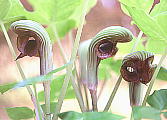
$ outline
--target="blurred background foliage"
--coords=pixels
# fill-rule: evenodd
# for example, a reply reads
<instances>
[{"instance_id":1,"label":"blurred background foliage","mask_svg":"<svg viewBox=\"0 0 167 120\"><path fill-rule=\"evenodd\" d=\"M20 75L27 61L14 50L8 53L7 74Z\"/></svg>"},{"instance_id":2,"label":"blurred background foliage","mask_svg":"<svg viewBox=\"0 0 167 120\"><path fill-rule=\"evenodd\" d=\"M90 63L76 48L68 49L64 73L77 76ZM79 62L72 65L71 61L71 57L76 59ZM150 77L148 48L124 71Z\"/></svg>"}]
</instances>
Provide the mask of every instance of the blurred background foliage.
<instances>
[{"instance_id":1,"label":"blurred background foliage","mask_svg":"<svg viewBox=\"0 0 167 120\"><path fill-rule=\"evenodd\" d=\"M116 0L90 0L87 10L88 15L87 15L84 28L81 39L83 41L92 38L97 32L106 27L113 25L118 25L123 26L129 29L133 32L134 36L134 40L132 42L124 44L118 44L119 51L115 58L111 58L104 60L100 63L98 76L101 81L109 80L113 79L113 75L119 75L119 71L121 64L123 56L129 53L134 43L137 38L139 31L141 30L145 33L137 46L137 50L146 50L155 53L155 63L158 63L159 56L163 51L167 44L166 43L165 34L167 30L166 22L167 14L166 15L167 7L167 3L165 0L161 0L161 4L156 4L160 1L156 0L120 0L121 4ZM0 22L4 22L6 27L8 30L11 23L17 20L24 19L28 19L33 20L40 23L45 27L49 34L52 42L54 46L54 56L55 68L63 64L63 60L62 59L58 48L57 47L55 32L58 31L58 36L62 39L62 43L65 51L69 56L71 52L70 34L73 38L76 33L76 29L79 25L80 17L84 0L18 0L0 0ZM14 64L14 60L12 59L5 41L1 32L0 37L0 50L4 51L0 60L0 70L2 71L0 74L0 91L2 94L13 87L16 83L16 80L20 79ZM27 72L27 76L35 76L39 73L38 65L35 64L40 61L35 58L24 58L24 60L20 60L23 66ZM53 102L57 100L63 81L65 75L63 73L53 78L51 85L51 99ZM167 74L166 63L161 68L159 73L157 79L167 81ZM71 99L75 98L72 86L70 84L66 95L66 99ZM0 105L4 108L14 106L11 104L6 106L5 95L1 95L5 98L0 100ZM44 93L40 88L38 95L40 101L43 102L44 100ZM13 43L17 43L14 40L16 36L9 31L12 39L13 39ZM29 63L33 65L29 66L24 65ZM152 5L156 7L152 10ZM31 63L32 59L35 63ZM132 19L129 17L130 15ZM8 74L8 76L4 75ZM9 101L9 103L13 101ZM151 10L153 11L149 12Z\"/></svg>"}]
</instances>

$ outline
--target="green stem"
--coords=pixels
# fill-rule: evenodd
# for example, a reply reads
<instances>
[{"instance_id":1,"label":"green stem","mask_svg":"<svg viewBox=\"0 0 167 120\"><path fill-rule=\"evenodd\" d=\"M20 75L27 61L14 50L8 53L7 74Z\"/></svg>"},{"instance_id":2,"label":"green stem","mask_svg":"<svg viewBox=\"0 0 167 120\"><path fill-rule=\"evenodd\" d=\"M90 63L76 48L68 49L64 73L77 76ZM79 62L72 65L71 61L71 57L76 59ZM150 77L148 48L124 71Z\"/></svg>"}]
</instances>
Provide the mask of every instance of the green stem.
<instances>
[{"instance_id":1,"label":"green stem","mask_svg":"<svg viewBox=\"0 0 167 120\"><path fill-rule=\"evenodd\" d=\"M88 90L86 86L85 85L83 86L84 90L85 98L86 104L86 108L88 112L90 110L89 103L88 94Z\"/></svg>"},{"instance_id":2,"label":"green stem","mask_svg":"<svg viewBox=\"0 0 167 120\"><path fill-rule=\"evenodd\" d=\"M113 90L109 99L106 106L105 105L104 111L108 111L114 98L117 91L119 87L122 80L122 76L120 75ZM131 50L131 52L134 52L135 51L138 44L142 37L143 33L144 32L140 31L138 36Z\"/></svg>"},{"instance_id":3,"label":"green stem","mask_svg":"<svg viewBox=\"0 0 167 120\"><path fill-rule=\"evenodd\" d=\"M74 89L75 94L79 104L81 111L84 112L86 111L86 109L84 105L83 99L80 91L78 88L77 83L76 85L75 80L73 76L71 76L72 85Z\"/></svg>"},{"instance_id":4,"label":"green stem","mask_svg":"<svg viewBox=\"0 0 167 120\"><path fill-rule=\"evenodd\" d=\"M70 46L72 49L72 46L74 43L73 37L72 30L71 30L68 35L68 37L70 42Z\"/></svg>"},{"instance_id":5,"label":"green stem","mask_svg":"<svg viewBox=\"0 0 167 120\"><path fill-rule=\"evenodd\" d=\"M63 85L60 93L61 93L58 99L57 107L56 108L53 118L53 120L57 120L58 119L58 115L60 112L62 105L66 92L68 85L70 79L72 75L72 71L73 65L75 61L77 53L78 47L79 47L79 43L83 27L86 14L87 7L88 3L89 0L85 0L83 10L82 17L81 15L80 21L81 21L79 26L78 29L76 37L74 44L73 51L72 49L72 54L70 60L71 63L72 61L72 64L69 64L67 67L67 73L63 83ZM83 110L81 111L85 111L84 108L82 108Z\"/></svg>"},{"instance_id":6,"label":"green stem","mask_svg":"<svg viewBox=\"0 0 167 120\"><path fill-rule=\"evenodd\" d=\"M105 111L107 112L109 109L113 100L118 89L122 80L122 76L120 75L118 79L114 88L110 97L104 110Z\"/></svg>"},{"instance_id":7,"label":"green stem","mask_svg":"<svg viewBox=\"0 0 167 120\"><path fill-rule=\"evenodd\" d=\"M56 24L54 24L54 26L52 22L51 26L54 33L54 35L57 41L59 49L60 49L60 52L63 58L63 61L67 63L68 59L67 61L67 57L64 50L63 49L60 39L58 35L57 28L56 29Z\"/></svg>"},{"instance_id":8,"label":"green stem","mask_svg":"<svg viewBox=\"0 0 167 120\"><path fill-rule=\"evenodd\" d=\"M75 94L81 109L83 112L82 108L84 108L84 104L83 99L81 93L79 88L78 90L78 87L76 83L75 84L75 79L73 75L71 77L72 85L74 89ZM57 29L56 29L55 25L51 25L55 27L52 27L53 30L57 41L58 43L58 47L59 45L60 51L61 53L65 63L69 62L67 61L67 57L64 51L61 43L59 37L57 33ZM77 75L77 72L76 73Z\"/></svg>"},{"instance_id":9,"label":"green stem","mask_svg":"<svg viewBox=\"0 0 167 120\"><path fill-rule=\"evenodd\" d=\"M44 95L45 99L45 106L46 110L45 117L46 115L45 119L47 120L51 120L50 109L50 83L52 82L49 81L45 81L47 82L43 82L44 89L44 93L45 97Z\"/></svg>"},{"instance_id":10,"label":"green stem","mask_svg":"<svg viewBox=\"0 0 167 120\"><path fill-rule=\"evenodd\" d=\"M39 120L44 120L44 114L42 109L39 103L40 102L37 102L37 106L35 107L39 110L35 113L38 113L39 115L40 116L36 116L39 117ZM38 100L38 96L36 86L37 85L33 84L33 87L35 95L36 100ZM43 112L41 113L43 114L39 114L40 113L38 112L39 111Z\"/></svg>"},{"instance_id":11,"label":"green stem","mask_svg":"<svg viewBox=\"0 0 167 120\"><path fill-rule=\"evenodd\" d=\"M16 59L16 54L10 39L8 34L3 23L4 22L0 22L1 27L5 37L8 45L9 47L9 49L14 59ZM27 88L28 92L31 97L31 99L32 101L37 112L36 115L39 119L40 117L38 116L42 116L42 111L38 111L38 110L35 106L37 106L38 102L34 95L33 91L32 90L29 86L25 87ZM24 81L26 79L25 75L20 65L19 61L16 61L16 64L22 78ZM38 113L40 114L37 114Z\"/></svg>"},{"instance_id":12,"label":"green stem","mask_svg":"<svg viewBox=\"0 0 167 120\"><path fill-rule=\"evenodd\" d=\"M77 83L80 94L82 96L82 100L83 99L81 87L80 79L76 69L76 63L75 66L75 74L76 72L75 76ZM73 74L73 76L74 76L74 75Z\"/></svg>"},{"instance_id":13,"label":"green stem","mask_svg":"<svg viewBox=\"0 0 167 120\"><path fill-rule=\"evenodd\" d=\"M154 83L159 71L163 61L167 55L167 48L165 48L165 51L161 58L155 71L153 75L150 83L145 96L143 101L142 106L145 106L146 104L147 97L148 97L150 93Z\"/></svg>"},{"instance_id":14,"label":"green stem","mask_svg":"<svg viewBox=\"0 0 167 120\"><path fill-rule=\"evenodd\" d=\"M92 101L92 111L97 112L98 112L97 101L97 91L91 90L89 90L90 92L91 97Z\"/></svg>"},{"instance_id":15,"label":"green stem","mask_svg":"<svg viewBox=\"0 0 167 120\"><path fill-rule=\"evenodd\" d=\"M144 32L140 31L136 40L131 50L131 52L134 52L136 49L138 44L142 37L143 33Z\"/></svg>"},{"instance_id":16,"label":"green stem","mask_svg":"<svg viewBox=\"0 0 167 120\"><path fill-rule=\"evenodd\" d=\"M133 109L131 112L130 120L134 120L133 115Z\"/></svg>"}]
</instances>

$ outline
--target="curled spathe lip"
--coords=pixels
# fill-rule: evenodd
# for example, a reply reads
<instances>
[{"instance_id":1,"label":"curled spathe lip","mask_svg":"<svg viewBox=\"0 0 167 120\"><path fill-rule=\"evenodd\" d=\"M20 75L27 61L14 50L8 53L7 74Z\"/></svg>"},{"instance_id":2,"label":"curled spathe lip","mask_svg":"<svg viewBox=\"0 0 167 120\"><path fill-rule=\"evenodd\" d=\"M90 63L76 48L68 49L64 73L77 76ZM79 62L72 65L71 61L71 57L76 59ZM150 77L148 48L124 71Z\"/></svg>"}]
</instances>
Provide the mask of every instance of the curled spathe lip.
<instances>
[{"instance_id":1,"label":"curled spathe lip","mask_svg":"<svg viewBox=\"0 0 167 120\"><path fill-rule=\"evenodd\" d=\"M39 53L40 45L39 41L38 41L34 39L33 38L32 40L33 36L29 36L25 35L27 36L22 36L18 35L17 40L17 47L20 52L21 52L20 54L16 59L16 60L21 58L25 56L28 56L33 57L31 56L39 57Z\"/></svg>"},{"instance_id":2,"label":"curled spathe lip","mask_svg":"<svg viewBox=\"0 0 167 120\"><path fill-rule=\"evenodd\" d=\"M152 53L145 51L136 51L138 52L131 53L124 57L124 58L122 62L123 63L121 67L121 74L125 81L132 82L140 82L144 84L145 84L149 83L151 79L154 72L156 66L152 64L153 60L154 60L154 56L153 53Z\"/></svg>"},{"instance_id":3,"label":"curled spathe lip","mask_svg":"<svg viewBox=\"0 0 167 120\"><path fill-rule=\"evenodd\" d=\"M33 57L31 56L39 57L42 49L43 51L44 49L40 47L44 46L48 46L47 50L45 47L45 50L51 51L52 47L51 45L49 36L45 29L44 30L43 26L38 23L34 21L28 20L20 20L15 22L11 24L12 31L14 31L17 35L18 33L17 42L17 47L20 52L21 52L19 56L16 59L16 60L25 56L28 56Z\"/></svg>"}]
</instances>

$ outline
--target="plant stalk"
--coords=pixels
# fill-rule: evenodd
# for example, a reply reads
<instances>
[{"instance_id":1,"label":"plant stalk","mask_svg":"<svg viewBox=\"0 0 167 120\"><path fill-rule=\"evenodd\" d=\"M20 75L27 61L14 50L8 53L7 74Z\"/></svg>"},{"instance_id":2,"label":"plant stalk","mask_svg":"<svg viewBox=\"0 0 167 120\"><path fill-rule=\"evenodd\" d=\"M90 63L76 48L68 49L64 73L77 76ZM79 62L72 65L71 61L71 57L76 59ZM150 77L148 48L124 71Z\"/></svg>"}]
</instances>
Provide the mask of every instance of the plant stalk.
<instances>
[{"instance_id":1,"label":"plant stalk","mask_svg":"<svg viewBox=\"0 0 167 120\"><path fill-rule=\"evenodd\" d=\"M72 49L72 54L70 60L71 63L72 61L72 64L69 64L67 67L67 73L63 83L63 85L60 93L62 94L59 96L57 105L53 118L53 120L57 120L58 119L58 115L60 112L62 105L66 92L68 85L70 79L72 75L72 71L73 65L75 61L77 53L78 47L79 47L79 43L83 27L86 14L88 2L90 0L85 0L83 10L82 15L80 19L80 21L81 21L79 26L78 29L76 37L74 44L73 51ZM85 110L86 112L85 108L82 108L83 113Z\"/></svg>"},{"instance_id":2,"label":"plant stalk","mask_svg":"<svg viewBox=\"0 0 167 120\"><path fill-rule=\"evenodd\" d=\"M89 103L88 94L88 90L86 86L84 85L83 85L85 96L86 104L86 108L88 112L90 110Z\"/></svg>"},{"instance_id":3,"label":"plant stalk","mask_svg":"<svg viewBox=\"0 0 167 120\"><path fill-rule=\"evenodd\" d=\"M36 111L36 109L35 109L35 113L38 113L39 114L39 116L36 116L36 118L37 120L44 120L45 117L43 111L38 101L36 105L36 108L38 108L38 111ZM33 89L34 89L35 96L36 100L38 100L38 94L37 93L36 85L35 84L33 84ZM42 112L42 114L39 114L39 112L38 111L41 111Z\"/></svg>"},{"instance_id":4,"label":"plant stalk","mask_svg":"<svg viewBox=\"0 0 167 120\"><path fill-rule=\"evenodd\" d=\"M120 75L113 90L111 95L109 99L105 108L104 107L104 112L107 112L109 109L114 98L117 91L122 80L122 76Z\"/></svg>"},{"instance_id":5,"label":"plant stalk","mask_svg":"<svg viewBox=\"0 0 167 120\"><path fill-rule=\"evenodd\" d=\"M97 112L98 111L97 102L97 91L93 90L89 90L91 95L92 101L92 111Z\"/></svg>"},{"instance_id":6,"label":"plant stalk","mask_svg":"<svg viewBox=\"0 0 167 120\"><path fill-rule=\"evenodd\" d=\"M71 82L74 89L75 94L79 104L81 111L84 112L86 111L86 109L84 105L83 98L79 89L78 88L77 83L76 85L75 80L73 76L71 76L71 81L73 82Z\"/></svg>"},{"instance_id":7,"label":"plant stalk","mask_svg":"<svg viewBox=\"0 0 167 120\"><path fill-rule=\"evenodd\" d=\"M140 40L141 40L143 33L144 32L140 31L136 40L131 50L131 52L132 52L136 51L137 45L138 45Z\"/></svg>"},{"instance_id":8,"label":"plant stalk","mask_svg":"<svg viewBox=\"0 0 167 120\"><path fill-rule=\"evenodd\" d=\"M46 42L46 43L41 45L44 45L40 48L42 48L40 51L40 75L44 75L50 72L53 68L53 61L52 56L53 58L52 51L52 47L46 44L49 44ZM49 80L45 82L43 82L44 89L45 99L46 114L45 112L46 115L46 119L48 120L51 120L50 111L50 85L51 81Z\"/></svg>"},{"instance_id":9,"label":"plant stalk","mask_svg":"<svg viewBox=\"0 0 167 120\"><path fill-rule=\"evenodd\" d=\"M78 89L79 84L78 87L76 83L75 84L75 80L76 76L75 79L73 75L72 74L71 79L72 85L74 89L75 94L81 109L83 112L82 108L84 108L84 104L83 99L81 94L80 89ZM65 63L67 63L68 62L67 57L64 51L61 43L59 37L57 33L57 31L56 27L52 27L53 30L55 34L56 40L57 38L58 46L60 49L61 54ZM77 72L76 73L77 75Z\"/></svg>"},{"instance_id":10,"label":"plant stalk","mask_svg":"<svg viewBox=\"0 0 167 120\"><path fill-rule=\"evenodd\" d=\"M65 52L63 49L63 47L61 43L60 38L59 38L56 26L56 23L55 25L51 24L52 29L54 33L54 35L57 41L59 49L60 49L60 52L62 56L64 62L67 63L68 60Z\"/></svg>"}]
</instances>

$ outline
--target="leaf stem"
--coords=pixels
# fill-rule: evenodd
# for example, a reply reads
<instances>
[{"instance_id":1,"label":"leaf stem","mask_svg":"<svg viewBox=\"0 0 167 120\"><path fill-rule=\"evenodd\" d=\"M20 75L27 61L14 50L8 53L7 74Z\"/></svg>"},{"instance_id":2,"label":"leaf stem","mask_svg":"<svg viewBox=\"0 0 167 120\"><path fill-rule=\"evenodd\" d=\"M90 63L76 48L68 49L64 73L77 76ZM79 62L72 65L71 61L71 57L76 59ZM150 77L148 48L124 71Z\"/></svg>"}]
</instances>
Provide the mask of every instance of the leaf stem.
<instances>
[{"instance_id":1,"label":"leaf stem","mask_svg":"<svg viewBox=\"0 0 167 120\"><path fill-rule=\"evenodd\" d=\"M16 54L10 39L5 27L3 22L0 22L1 27L5 37L8 45L9 47L9 49L14 59L16 59ZM32 90L29 86L26 86L27 89L29 94L31 97L31 99L34 105L36 113L36 116L39 116L36 118L40 118L41 115L42 117L42 111L38 111L37 104L39 104L35 96L34 95L33 91ZM20 65L19 61L16 61L16 64L22 78L24 81L26 79L25 75Z\"/></svg>"},{"instance_id":2,"label":"leaf stem","mask_svg":"<svg viewBox=\"0 0 167 120\"><path fill-rule=\"evenodd\" d=\"M105 108L104 109L104 110L106 113L109 109L113 100L118 89L122 80L122 76L120 75L113 90L111 95L109 99Z\"/></svg>"},{"instance_id":3,"label":"leaf stem","mask_svg":"<svg viewBox=\"0 0 167 120\"><path fill-rule=\"evenodd\" d=\"M67 63L68 60L65 52L63 49L60 39L58 35L57 28L56 29L56 24L54 25L51 24L52 29L54 33L54 35L57 41L58 45L58 46L60 50L61 56L62 54L63 61Z\"/></svg>"},{"instance_id":4,"label":"leaf stem","mask_svg":"<svg viewBox=\"0 0 167 120\"><path fill-rule=\"evenodd\" d=\"M76 37L74 44L74 46L72 50L72 54L70 60L71 63L72 61L72 64L69 64L67 67L67 73L64 80L62 88L60 93L61 93L58 99L57 107L56 108L53 118L53 120L57 120L58 119L58 115L60 112L62 105L66 92L68 85L70 79L72 75L72 71L73 65L75 61L79 45L79 43L83 27L86 14L88 2L90 0L85 0L83 8L82 15L80 19L80 23L78 29ZM85 108L82 108L83 113L85 110Z\"/></svg>"},{"instance_id":5,"label":"leaf stem","mask_svg":"<svg viewBox=\"0 0 167 120\"><path fill-rule=\"evenodd\" d=\"M130 120L134 120L133 115L133 107L132 109L130 119Z\"/></svg>"},{"instance_id":6,"label":"leaf stem","mask_svg":"<svg viewBox=\"0 0 167 120\"><path fill-rule=\"evenodd\" d=\"M74 43L72 31L73 30L69 31L68 37L69 39L71 49L72 47L72 46Z\"/></svg>"},{"instance_id":7,"label":"leaf stem","mask_svg":"<svg viewBox=\"0 0 167 120\"><path fill-rule=\"evenodd\" d=\"M148 97L150 93L154 83L159 71L163 61L167 55L167 48L165 48L165 51L161 58L155 71L153 75L150 83L145 96L143 101L142 106L145 106L146 104L147 97Z\"/></svg>"},{"instance_id":8,"label":"leaf stem","mask_svg":"<svg viewBox=\"0 0 167 120\"><path fill-rule=\"evenodd\" d=\"M83 99L80 91L78 88L77 83L76 85L75 80L73 76L71 76L71 81L73 82L71 82L74 89L75 94L79 104L81 111L84 112L86 111L86 109L84 105Z\"/></svg>"},{"instance_id":9,"label":"leaf stem","mask_svg":"<svg viewBox=\"0 0 167 120\"><path fill-rule=\"evenodd\" d=\"M44 114L40 105L39 102L37 102L36 107L38 111L37 112L35 108L35 112L39 114L39 115L40 116L36 116L36 119L39 120L44 120ZM33 87L35 95L36 100L38 100L38 98L36 86L37 85L33 84ZM40 114L39 113L39 111L43 112Z\"/></svg>"},{"instance_id":10,"label":"leaf stem","mask_svg":"<svg viewBox=\"0 0 167 120\"><path fill-rule=\"evenodd\" d=\"M86 86L84 85L83 84L85 98L86 102L86 109L89 110L90 110L89 103L88 94L88 90Z\"/></svg>"},{"instance_id":11,"label":"leaf stem","mask_svg":"<svg viewBox=\"0 0 167 120\"><path fill-rule=\"evenodd\" d=\"M138 44L142 37L143 33L144 32L140 31L136 40L131 50L131 52L134 52L136 49Z\"/></svg>"},{"instance_id":12,"label":"leaf stem","mask_svg":"<svg viewBox=\"0 0 167 120\"><path fill-rule=\"evenodd\" d=\"M48 81L45 81L47 82L43 82L44 90L45 104L46 111L45 115L46 117L45 116L46 120L51 120L50 111L50 83L52 82Z\"/></svg>"},{"instance_id":13,"label":"leaf stem","mask_svg":"<svg viewBox=\"0 0 167 120\"><path fill-rule=\"evenodd\" d=\"M81 109L84 108L84 104L83 99L81 93L79 88L78 90L78 87L76 83L75 84L75 80L76 76L75 78L73 74L72 73L71 79L72 85L74 89L75 94ZM67 57L64 51L61 43L59 37L57 33L57 29L56 29L55 25L52 25L52 28L54 32L56 39L58 43L58 46L60 49L61 54L65 63L67 63L68 62ZM76 72L75 72L76 74L78 73Z\"/></svg>"}]
</instances>

